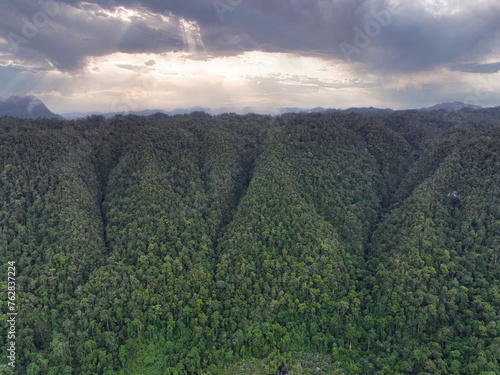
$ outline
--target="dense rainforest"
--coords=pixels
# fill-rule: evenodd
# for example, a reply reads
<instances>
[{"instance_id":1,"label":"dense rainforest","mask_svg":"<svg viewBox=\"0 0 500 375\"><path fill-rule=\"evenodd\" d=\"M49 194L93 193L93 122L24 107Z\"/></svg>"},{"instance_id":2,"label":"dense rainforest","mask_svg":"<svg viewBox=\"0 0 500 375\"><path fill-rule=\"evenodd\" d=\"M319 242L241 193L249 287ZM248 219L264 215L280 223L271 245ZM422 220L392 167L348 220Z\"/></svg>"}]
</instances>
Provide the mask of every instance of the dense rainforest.
<instances>
[{"instance_id":1,"label":"dense rainforest","mask_svg":"<svg viewBox=\"0 0 500 375\"><path fill-rule=\"evenodd\" d=\"M188 115L117 116L108 120L98 115L79 120L0 118L0 262L2 266L0 309L0 374L153 374L468 374L491 375L500 373L500 108L472 111L401 111L370 116L356 114L208 115L199 111ZM16 271L15 369L9 365L8 281L7 270L14 263Z\"/></svg>"}]
</instances>

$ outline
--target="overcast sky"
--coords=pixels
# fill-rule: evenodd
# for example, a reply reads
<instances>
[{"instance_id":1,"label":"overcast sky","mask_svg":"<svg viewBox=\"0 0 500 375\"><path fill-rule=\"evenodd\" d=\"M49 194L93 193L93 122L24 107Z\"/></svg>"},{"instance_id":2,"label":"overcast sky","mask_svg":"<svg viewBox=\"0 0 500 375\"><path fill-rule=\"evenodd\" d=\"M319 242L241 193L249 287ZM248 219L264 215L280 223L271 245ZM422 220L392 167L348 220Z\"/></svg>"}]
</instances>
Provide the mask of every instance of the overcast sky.
<instances>
[{"instance_id":1,"label":"overcast sky","mask_svg":"<svg viewBox=\"0 0 500 375\"><path fill-rule=\"evenodd\" d=\"M283 107L311 108L315 107L340 108L367 106L398 109L422 107L442 102L459 101L482 106L500 106L500 2L496 0L299 0L112 0L103 1L1 0L0 29L0 96L36 95L55 113L98 111L108 112L149 109L170 110L197 106L230 110L274 113Z\"/></svg>"}]
</instances>

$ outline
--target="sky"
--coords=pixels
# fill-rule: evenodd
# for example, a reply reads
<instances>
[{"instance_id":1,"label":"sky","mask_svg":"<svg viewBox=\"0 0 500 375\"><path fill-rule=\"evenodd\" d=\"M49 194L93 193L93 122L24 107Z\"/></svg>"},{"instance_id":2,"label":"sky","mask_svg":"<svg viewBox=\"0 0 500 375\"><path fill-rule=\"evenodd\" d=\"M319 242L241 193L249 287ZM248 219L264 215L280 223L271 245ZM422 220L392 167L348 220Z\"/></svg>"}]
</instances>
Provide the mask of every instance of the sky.
<instances>
[{"instance_id":1,"label":"sky","mask_svg":"<svg viewBox=\"0 0 500 375\"><path fill-rule=\"evenodd\" d=\"M39 98L55 113L86 112L113 112L152 109L170 110L198 107L217 109L228 112L278 113L283 107L314 108L374 107L398 109L423 107L439 103L459 101L487 107L500 105L500 2L496 0L279 0L106 0L102 1L54 0L0 0L0 96L33 95Z\"/></svg>"}]
</instances>

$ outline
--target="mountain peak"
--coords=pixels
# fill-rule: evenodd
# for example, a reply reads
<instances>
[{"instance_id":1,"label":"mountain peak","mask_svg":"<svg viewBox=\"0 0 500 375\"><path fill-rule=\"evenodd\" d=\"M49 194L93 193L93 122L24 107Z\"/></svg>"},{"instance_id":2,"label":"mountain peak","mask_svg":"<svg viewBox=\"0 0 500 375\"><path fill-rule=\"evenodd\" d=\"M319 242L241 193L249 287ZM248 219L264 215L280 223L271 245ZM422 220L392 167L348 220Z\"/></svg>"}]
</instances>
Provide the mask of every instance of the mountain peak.
<instances>
[{"instance_id":1,"label":"mountain peak","mask_svg":"<svg viewBox=\"0 0 500 375\"><path fill-rule=\"evenodd\" d=\"M25 96L18 96L14 95L6 99L0 98L0 116L8 116L33 119L40 118L53 118L62 119L64 118L50 111L41 100L36 97L31 95Z\"/></svg>"}]
</instances>

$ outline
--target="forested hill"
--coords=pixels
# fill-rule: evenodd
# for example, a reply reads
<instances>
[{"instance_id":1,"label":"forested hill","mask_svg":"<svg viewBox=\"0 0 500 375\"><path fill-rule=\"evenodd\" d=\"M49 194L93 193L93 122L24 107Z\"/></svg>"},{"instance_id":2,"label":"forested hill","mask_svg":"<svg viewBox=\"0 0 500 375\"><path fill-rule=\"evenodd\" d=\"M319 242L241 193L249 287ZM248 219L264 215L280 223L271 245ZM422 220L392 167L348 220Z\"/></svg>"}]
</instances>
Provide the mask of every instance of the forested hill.
<instances>
[{"instance_id":1,"label":"forested hill","mask_svg":"<svg viewBox=\"0 0 500 375\"><path fill-rule=\"evenodd\" d=\"M500 374L500 109L464 110L453 113L447 111L382 113L371 117L358 114L289 114L277 116L223 114L215 117L199 112L188 115L117 116L108 120L98 115L75 121L0 118L0 261L3 266L0 345L4 355L11 344L7 337L7 262L16 262L16 369L10 368L6 354L0 361L0 373L11 374L430 374Z\"/></svg>"}]
</instances>

